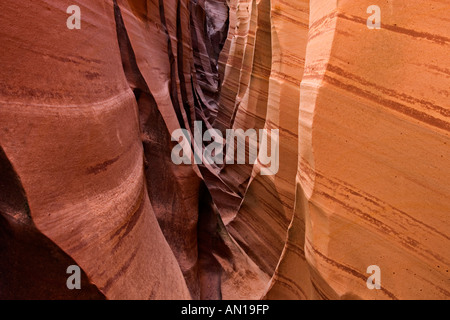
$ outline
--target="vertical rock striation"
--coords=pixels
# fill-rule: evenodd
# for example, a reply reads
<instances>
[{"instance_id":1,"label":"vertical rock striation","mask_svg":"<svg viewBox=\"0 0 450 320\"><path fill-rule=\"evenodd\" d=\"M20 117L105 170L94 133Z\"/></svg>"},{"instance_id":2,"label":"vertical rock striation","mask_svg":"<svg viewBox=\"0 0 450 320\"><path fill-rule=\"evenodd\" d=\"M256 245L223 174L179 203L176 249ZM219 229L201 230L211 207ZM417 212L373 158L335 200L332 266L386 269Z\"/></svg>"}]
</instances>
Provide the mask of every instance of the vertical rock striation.
<instances>
[{"instance_id":1,"label":"vertical rock striation","mask_svg":"<svg viewBox=\"0 0 450 320\"><path fill-rule=\"evenodd\" d=\"M43 0L1 4L0 139L0 299L426 299L450 299L449 211L449 90L450 84L448 3L439 0L398 2L296 0L134 0L76 1L82 12L80 31L66 28L67 4L61 1ZM174 164L170 155L177 142L170 138L175 129L184 129L193 137L196 120L206 129L241 129L240 138L249 129L278 130L279 167L272 170L260 161L243 164ZM80 265L83 291L66 289L67 269L68 265ZM368 266L381 267L381 290L367 289ZM375 4L381 8L381 29L367 28L368 7ZM202 153L207 144L192 147Z\"/></svg>"}]
</instances>

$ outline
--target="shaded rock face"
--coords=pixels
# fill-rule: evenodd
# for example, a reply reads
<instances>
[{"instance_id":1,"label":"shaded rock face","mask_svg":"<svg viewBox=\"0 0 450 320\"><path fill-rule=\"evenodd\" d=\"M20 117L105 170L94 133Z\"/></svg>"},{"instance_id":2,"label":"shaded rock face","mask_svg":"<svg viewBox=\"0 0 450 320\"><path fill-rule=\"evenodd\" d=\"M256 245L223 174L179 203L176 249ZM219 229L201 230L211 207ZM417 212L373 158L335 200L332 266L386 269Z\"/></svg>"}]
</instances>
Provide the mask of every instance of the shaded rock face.
<instances>
[{"instance_id":1,"label":"shaded rock face","mask_svg":"<svg viewBox=\"0 0 450 320\"><path fill-rule=\"evenodd\" d=\"M449 27L445 15L450 7L441 1L384 2L377 4L381 11L381 29L367 28L369 1L279 0L151 0L76 1L81 13L81 29L68 29L65 1L20 1L1 6L2 43L0 81L0 299L444 299L450 299L449 253L450 173L447 167L449 150ZM173 164L171 133L182 128L193 134L195 121L202 121L203 128L279 130L279 170L272 172L263 164ZM81 267L81 290L69 290L66 286L69 265ZM367 286L368 266L379 266L382 287L370 290Z\"/></svg>"},{"instance_id":2,"label":"shaded rock face","mask_svg":"<svg viewBox=\"0 0 450 320\"><path fill-rule=\"evenodd\" d=\"M37 230L31 219L27 199L20 181L4 152L0 148L0 186L3 191L0 196L0 250L1 254L0 267L1 272L0 281L0 299L36 299L40 298L53 299L105 299L104 295L93 285L89 282L85 272L81 273L81 285L84 290L60 290L66 285L67 275L62 271L70 265L76 265L75 261L50 240ZM44 288L45 294L41 295Z\"/></svg>"}]
</instances>

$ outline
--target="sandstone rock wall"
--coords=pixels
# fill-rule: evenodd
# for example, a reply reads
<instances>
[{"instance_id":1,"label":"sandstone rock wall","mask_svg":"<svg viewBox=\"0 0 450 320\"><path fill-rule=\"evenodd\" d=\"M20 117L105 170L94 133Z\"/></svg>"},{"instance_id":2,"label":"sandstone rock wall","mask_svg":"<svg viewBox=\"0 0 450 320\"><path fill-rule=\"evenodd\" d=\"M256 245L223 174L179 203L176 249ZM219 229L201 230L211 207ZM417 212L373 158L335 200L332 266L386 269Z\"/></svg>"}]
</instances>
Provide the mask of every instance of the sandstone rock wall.
<instances>
[{"instance_id":1,"label":"sandstone rock wall","mask_svg":"<svg viewBox=\"0 0 450 320\"><path fill-rule=\"evenodd\" d=\"M450 299L449 253L450 173L448 168L450 63L447 57L450 42L447 0L395 2L300 0L155 0L74 1L82 9L81 30L67 29L67 2L61 1L43 0L1 4L0 16L2 44L0 78L0 298L123 299ZM173 164L171 133L180 128L194 134L194 121L202 121L204 129L279 129L279 168L273 172L261 162L242 164ZM67 266L81 266L83 290L67 290ZM369 265L381 267L381 290L369 290L366 284ZM368 7L375 4L381 8L381 29L367 28Z\"/></svg>"}]
</instances>

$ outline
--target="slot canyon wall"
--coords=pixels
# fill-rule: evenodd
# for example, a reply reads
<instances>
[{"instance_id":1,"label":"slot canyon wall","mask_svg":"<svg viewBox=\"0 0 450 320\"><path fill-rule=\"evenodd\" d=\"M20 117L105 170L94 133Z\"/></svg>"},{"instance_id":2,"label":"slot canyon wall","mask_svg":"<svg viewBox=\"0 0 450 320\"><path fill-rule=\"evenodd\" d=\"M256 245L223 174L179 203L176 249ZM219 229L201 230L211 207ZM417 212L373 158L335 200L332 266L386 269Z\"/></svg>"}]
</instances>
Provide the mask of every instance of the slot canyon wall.
<instances>
[{"instance_id":1,"label":"slot canyon wall","mask_svg":"<svg viewBox=\"0 0 450 320\"><path fill-rule=\"evenodd\" d=\"M0 72L0 299L450 299L450 171L448 166L450 153L450 78L448 1L252 0L25 0L0 4L1 67ZM170 155L176 143L170 135L179 128L194 134L196 121L201 121L204 128L278 131L279 167L277 171L258 161L253 164L174 164ZM81 267L82 290L67 290L67 269L71 264ZM381 269L381 289L367 289L368 267L375 265ZM66 24L70 4L81 9L81 29L69 29ZM369 29L366 24L371 4L381 8L381 29Z\"/></svg>"}]
</instances>

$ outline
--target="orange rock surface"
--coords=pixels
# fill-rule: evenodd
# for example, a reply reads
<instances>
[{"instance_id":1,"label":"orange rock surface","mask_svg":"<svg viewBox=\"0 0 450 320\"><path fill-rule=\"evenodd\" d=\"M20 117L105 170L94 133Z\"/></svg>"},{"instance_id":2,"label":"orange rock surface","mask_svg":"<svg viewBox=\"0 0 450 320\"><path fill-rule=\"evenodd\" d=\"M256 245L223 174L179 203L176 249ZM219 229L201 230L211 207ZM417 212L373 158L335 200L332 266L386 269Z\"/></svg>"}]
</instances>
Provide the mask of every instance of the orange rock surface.
<instances>
[{"instance_id":1,"label":"orange rock surface","mask_svg":"<svg viewBox=\"0 0 450 320\"><path fill-rule=\"evenodd\" d=\"M67 29L67 4L58 0L0 4L1 39L0 100L0 299L450 299L450 179L449 96L450 80L448 3L439 0L398 2L299 0L151 0L77 1L81 11L81 29ZM174 145L170 135L179 128L194 134L194 121L202 121L204 128L279 130L279 170L272 172L261 162L242 164L174 164L170 156ZM68 290L66 268L71 265L80 266L82 290ZM368 267L374 265L381 269L381 289L367 288ZM381 29L367 27L370 5L378 5L381 11Z\"/></svg>"}]
</instances>

